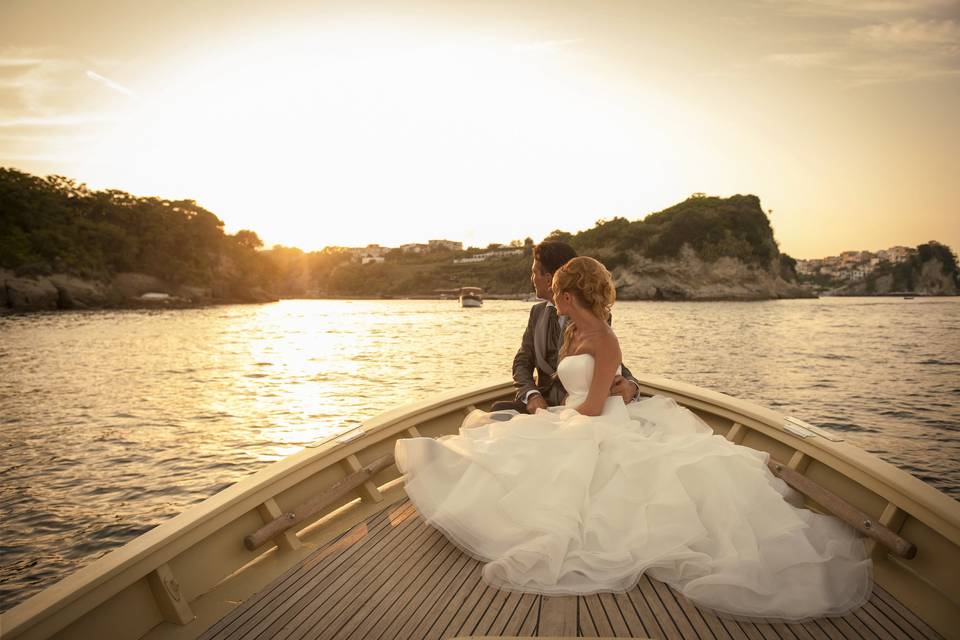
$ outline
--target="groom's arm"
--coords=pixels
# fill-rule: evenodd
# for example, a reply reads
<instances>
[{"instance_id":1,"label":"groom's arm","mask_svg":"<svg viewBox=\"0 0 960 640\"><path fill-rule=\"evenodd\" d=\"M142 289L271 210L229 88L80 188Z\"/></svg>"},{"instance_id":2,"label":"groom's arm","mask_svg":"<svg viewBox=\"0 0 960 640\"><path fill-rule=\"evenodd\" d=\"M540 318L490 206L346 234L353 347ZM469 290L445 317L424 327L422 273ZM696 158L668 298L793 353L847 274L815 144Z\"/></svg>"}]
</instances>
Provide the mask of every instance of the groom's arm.
<instances>
[{"instance_id":1,"label":"groom's arm","mask_svg":"<svg viewBox=\"0 0 960 640\"><path fill-rule=\"evenodd\" d=\"M623 397L626 404L639 398L640 385L625 364L621 363L621 375L616 376L610 391L610 396L619 395ZM608 324L612 326L612 313L608 318Z\"/></svg>"},{"instance_id":2,"label":"groom's arm","mask_svg":"<svg viewBox=\"0 0 960 640\"><path fill-rule=\"evenodd\" d=\"M611 395L619 395L623 396L625 402L628 403L639 398L640 384L625 365L621 364L621 376L617 376L614 381L614 384L611 388Z\"/></svg>"},{"instance_id":3,"label":"groom's arm","mask_svg":"<svg viewBox=\"0 0 960 640\"><path fill-rule=\"evenodd\" d=\"M535 365L534 335L535 319L535 305L531 310L527 325L522 338L521 345L513 361L513 375L514 385L517 390L516 401L526 404L530 393L534 391L540 393L533 376Z\"/></svg>"}]
</instances>

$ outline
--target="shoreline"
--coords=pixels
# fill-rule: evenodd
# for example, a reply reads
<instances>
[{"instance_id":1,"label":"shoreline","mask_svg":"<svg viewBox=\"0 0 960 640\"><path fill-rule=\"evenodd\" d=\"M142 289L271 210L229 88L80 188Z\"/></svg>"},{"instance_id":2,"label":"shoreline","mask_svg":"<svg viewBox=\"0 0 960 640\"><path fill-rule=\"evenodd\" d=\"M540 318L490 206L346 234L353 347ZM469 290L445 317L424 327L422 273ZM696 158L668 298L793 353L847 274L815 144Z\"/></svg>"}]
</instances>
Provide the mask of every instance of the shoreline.
<instances>
[{"instance_id":1,"label":"shoreline","mask_svg":"<svg viewBox=\"0 0 960 640\"><path fill-rule=\"evenodd\" d=\"M448 301L456 304L458 299L429 295L389 296L375 296L316 295L312 296L283 296L270 300L254 301L239 299L223 299L198 301L166 300L148 301L132 300L127 303L96 306L79 306L64 308L28 308L0 307L0 316L48 313L105 311L176 310L186 310L220 306L269 304L286 300L382 301L425 300ZM959 294L908 293L903 294L846 295L826 294L811 296L777 297L715 297L664 299L650 298L619 298L618 302L690 303L735 302L749 303L788 300L796 300L830 298L899 298L903 299L924 298L957 298ZM502 294L485 296L486 300L526 301L534 304L540 300L531 300L526 296Z\"/></svg>"},{"instance_id":2,"label":"shoreline","mask_svg":"<svg viewBox=\"0 0 960 640\"><path fill-rule=\"evenodd\" d=\"M9 270L0 270L0 315L39 312L82 310L130 310L189 309L238 304L265 304L283 299L320 300L450 300L455 302L459 299L449 292L398 294L341 294L322 292L307 294L297 292L273 293L258 287L249 287L229 282L219 282L205 286L172 283L147 274L129 272L115 275L111 280L94 280L63 273L41 276L17 275ZM880 298L957 297L954 293L922 291L879 292L874 293L829 291L815 292L800 286L793 286L780 291L762 290L746 286L730 286L718 292L715 287L687 288L624 290L617 297L621 301L682 302L750 302L827 297ZM531 291L508 293L487 292L483 297L488 300L510 300L536 302Z\"/></svg>"}]
</instances>

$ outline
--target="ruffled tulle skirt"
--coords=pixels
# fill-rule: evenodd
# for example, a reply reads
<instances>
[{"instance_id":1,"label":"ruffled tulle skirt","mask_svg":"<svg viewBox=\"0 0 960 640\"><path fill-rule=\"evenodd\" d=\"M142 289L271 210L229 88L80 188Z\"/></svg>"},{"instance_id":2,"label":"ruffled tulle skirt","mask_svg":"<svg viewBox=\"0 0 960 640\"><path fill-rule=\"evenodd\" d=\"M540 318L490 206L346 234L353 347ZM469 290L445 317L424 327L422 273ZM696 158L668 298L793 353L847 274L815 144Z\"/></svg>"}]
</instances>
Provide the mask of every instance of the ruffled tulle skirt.
<instances>
[{"instance_id":1,"label":"ruffled tulle skirt","mask_svg":"<svg viewBox=\"0 0 960 640\"><path fill-rule=\"evenodd\" d=\"M643 573L670 585L698 604L730 615L765 617L791 621L846 613L866 602L871 590L871 565L856 531L837 520L789 504L790 489L767 470L765 453L732 444L712 431L690 412L667 398L655 397L590 418L563 406L501 422L478 410L467 418L458 435L437 439L419 438L397 441L396 460L405 477L406 492L424 518L466 552L486 562L482 573L487 583L503 589L552 595L622 592L634 587Z\"/></svg>"}]
</instances>

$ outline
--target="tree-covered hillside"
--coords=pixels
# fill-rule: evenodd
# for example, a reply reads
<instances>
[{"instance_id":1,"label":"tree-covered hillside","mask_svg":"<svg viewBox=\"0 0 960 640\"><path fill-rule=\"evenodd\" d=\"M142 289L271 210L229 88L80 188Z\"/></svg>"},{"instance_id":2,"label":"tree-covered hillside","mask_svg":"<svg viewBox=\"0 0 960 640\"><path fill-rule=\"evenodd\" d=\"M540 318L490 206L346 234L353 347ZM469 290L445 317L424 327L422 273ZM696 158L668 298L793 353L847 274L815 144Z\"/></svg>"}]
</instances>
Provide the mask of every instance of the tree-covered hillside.
<instances>
[{"instance_id":1,"label":"tree-covered hillside","mask_svg":"<svg viewBox=\"0 0 960 640\"><path fill-rule=\"evenodd\" d=\"M620 217L598 222L593 228L573 235L556 230L552 236L568 239L581 253L595 253L603 256L608 268L628 263L630 251L653 260L678 257L685 244L693 249L703 261L710 262L722 257L734 258L750 265L765 267L780 256L767 215L763 211L758 197L753 195L736 195L729 198L707 197L699 194L662 211L648 215L642 220L630 221Z\"/></svg>"},{"instance_id":2,"label":"tree-covered hillside","mask_svg":"<svg viewBox=\"0 0 960 640\"><path fill-rule=\"evenodd\" d=\"M94 191L68 178L57 176L39 178L10 168L0 168L0 267L16 270L20 275L44 275L52 273L70 273L84 278L106 280L119 272L143 272L173 283L213 287L229 295L247 287L267 287L276 275L275 265L256 250L262 245L256 233L244 230L232 235L224 234L222 221L192 200L169 200L153 197L139 197L117 190Z\"/></svg>"},{"instance_id":3,"label":"tree-covered hillside","mask_svg":"<svg viewBox=\"0 0 960 640\"><path fill-rule=\"evenodd\" d=\"M13 270L19 278L63 273L109 283L116 274L130 272L145 274L175 285L204 287L210 299L263 299L242 294L253 289L270 291L282 296L392 296L429 295L463 286L480 286L489 294L524 295L530 292L529 275L533 239L457 252L442 248L418 254L390 250L379 263L362 264L348 249L330 247L313 253L279 245L264 251L256 232L244 230L232 235L224 234L222 220L193 201L134 196L119 190L94 191L63 176L40 178L12 169L0 169L0 269ZM720 278L726 290L708 282L709 296L739 295L737 282L766 278L763 290L749 284L746 296L774 296L770 285L793 279L792 259L779 253L770 224L755 195L737 195L727 199L697 195L636 222L621 217L599 221L591 228L574 234L557 230L550 237L568 241L582 254L595 256L615 272L626 296L697 298L700 284ZM460 261L484 252L496 254L483 261ZM711 266L723 257L729 260L715 274Z\"/></svg>"},{"instance_id":4,"label":"tree-covered hillside","mask_svg":"<svg viewBox=\"0 0 960 640\"><path fill-rule=\"evenodd\" d=\"M736 195L730 198L694 197L642 220L632 221L620 217L599 221L590 229L573 234L560 230L552 232L550 238L569 242L580 254L596 256L610 269L630 269L637 259L666 261L679 258L685 245L708 264L725 257L741 262L749 269L771 270L790 281L795 280L794 260L778 251L768 219L757 197ZM492 258L482 262L457 264L454 260L497 248L501 245L459 252L439 250L423 254L405 254L397 250L388 253L383 264L365 264L350 261L350 255L338 249L329 248L319 252L305 253L296 249L277 247L267 253L277 265L282 294L293 295L308 293L323 295L424 295L460 286L480 286L490 294L521 295L530 292L529 275L533 240L514 240L510 246L523 249L523 254Z\"/></svg>"}]
</instances>

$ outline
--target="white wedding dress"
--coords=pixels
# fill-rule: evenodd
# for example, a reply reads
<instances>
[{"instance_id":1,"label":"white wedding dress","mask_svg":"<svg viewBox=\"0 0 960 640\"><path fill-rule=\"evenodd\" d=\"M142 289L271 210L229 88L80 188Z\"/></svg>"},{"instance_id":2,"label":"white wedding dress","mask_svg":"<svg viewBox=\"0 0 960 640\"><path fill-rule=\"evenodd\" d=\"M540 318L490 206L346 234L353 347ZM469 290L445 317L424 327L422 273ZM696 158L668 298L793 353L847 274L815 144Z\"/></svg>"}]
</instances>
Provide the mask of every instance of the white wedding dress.
<instances>
[{"instance_id":1,"label":"white wedding dress","mask_svg":"<svg viewBox=\"0 0 960 640\"><path fill-rule=\"evenodd\" d=\"M594 357L585 354L563 358L557 372L570 395L565 405L499 422L479 410L468 416L457 436L398 440L396 462L405 477L406 492L422 516L466 552L486 562L482 573L487 583L503 589L552 595L626 591L634 587L643 573L670 585L698 604L726 614L796 621L818 616L841 615L864 603L872 591L871 563L856 531L834 518L793 507L784 498L793 492L767 470L765 453L732 444L672 400L658 396L627 405L618 397L609 398L600 417L583 416L571 408L584 401L593 373Z\"/></svg>"}]
</instances>

